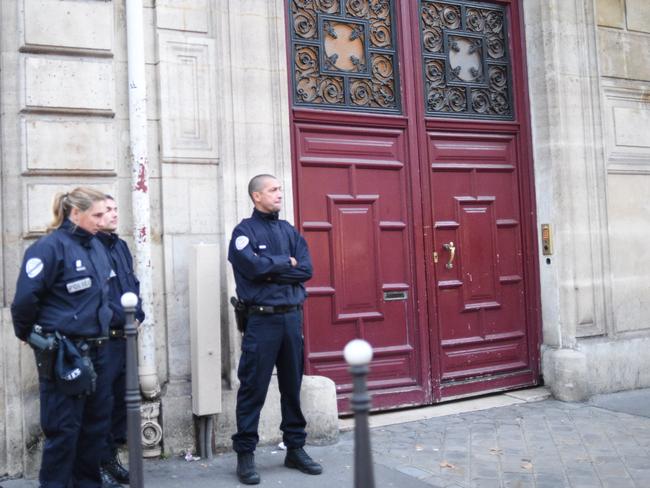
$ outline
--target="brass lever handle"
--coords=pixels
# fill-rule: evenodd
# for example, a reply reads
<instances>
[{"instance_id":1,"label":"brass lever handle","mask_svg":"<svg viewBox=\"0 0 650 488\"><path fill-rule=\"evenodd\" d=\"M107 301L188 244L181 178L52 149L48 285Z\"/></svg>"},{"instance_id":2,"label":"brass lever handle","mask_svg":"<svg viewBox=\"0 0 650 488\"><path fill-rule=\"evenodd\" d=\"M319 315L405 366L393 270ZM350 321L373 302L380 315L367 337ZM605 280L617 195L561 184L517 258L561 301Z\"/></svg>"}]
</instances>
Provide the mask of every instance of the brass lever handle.
<instances>
[{"instance_id":1,"label":"brass lever handle","mask_svg":"<svg viewBox=\"0 0 650 488\"><path fill-rule=\"evenodd\" d=\"M450 254L449 261L448 261L445 266L448 270L453 268L453 260L454 262L456 248L453 242L451 242L443 244L443 248L451 253Z\"/></svg>"}]
</instances>

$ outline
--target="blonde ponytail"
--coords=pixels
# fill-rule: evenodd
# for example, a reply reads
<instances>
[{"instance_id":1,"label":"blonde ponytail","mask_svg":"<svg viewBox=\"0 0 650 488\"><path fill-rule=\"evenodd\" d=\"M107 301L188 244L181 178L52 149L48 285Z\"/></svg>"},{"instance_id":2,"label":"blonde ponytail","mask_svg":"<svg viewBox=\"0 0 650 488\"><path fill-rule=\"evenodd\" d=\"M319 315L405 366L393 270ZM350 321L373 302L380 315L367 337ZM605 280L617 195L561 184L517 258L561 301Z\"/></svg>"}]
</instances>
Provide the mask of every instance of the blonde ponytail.
<instances>
[{"instance_id":1,"label":"blonde ponytail","mask_svg":"<svg viewBox=\"0 0 650 488\"><path fill-rule=\"evenodd\" d=\"M106 197L104 193L94 189L86 187L78 187L70 192L59 192L54 197L52 207L52 212L53 218L46 231L50 232L61 226L65 219L69 217L72 208L76 208L82 212L86 211L97 201L105 200Z\"/></svg>"}]
</instances>

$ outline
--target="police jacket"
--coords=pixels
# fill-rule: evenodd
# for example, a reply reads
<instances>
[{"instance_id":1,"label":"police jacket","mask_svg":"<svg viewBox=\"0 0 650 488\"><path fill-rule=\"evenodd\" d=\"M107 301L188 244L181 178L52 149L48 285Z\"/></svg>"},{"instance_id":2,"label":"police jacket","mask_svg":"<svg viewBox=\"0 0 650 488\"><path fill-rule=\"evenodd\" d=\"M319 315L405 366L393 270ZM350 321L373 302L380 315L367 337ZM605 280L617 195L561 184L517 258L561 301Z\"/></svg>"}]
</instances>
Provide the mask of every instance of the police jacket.
<instances>
[{"instance_id":1,"label":"police jacket","mask_svg":"<svg viewBox=\"0 0 650 488\"><path fill-rule=\"evenodd\" d=\"M255 209L251 217L243 220L234 229L229 248L228 259L232 264L239 298L248 305L258 305L273 306L302 304L306 296L304 282L312 277L312 264L306 241L289 222L279 219L277 213L266 214ZM295 267L291 266L290 257L294 257L299 264Z\"/></svg>"},{"instance_id":2,"label":"police jacket","mask_svg":"<svg viewBox=\"0 0 650 488\"><path fill-rule=\"evenodd\" d=\"M76 226L67 218L60 227L50 234L41 238L26 250L17 282L16 293L11 308L12 317L16 336L25 340L35 323L41 325L45 333L57 331L70 337L107 337L112 314L109 304L109 282L111 270L107 255L100 242L91 234Z\"/></svg>"},{"instance_id":3,"label":"police jacket","mask_svg":"<svg viewBox=\"0 0 650 488\"><path fill-rule=\"evenodd\" d=\"M110 328L123 329L126 322L126 316L123 308L121 304L121 296L127 292L134 292L138 297L138 301L135 318L142 323L145 317L139 296L140 284L133 270L133 259L129 249L125 241L119 238L118 234L110 233L98 232L96 236L104 246L109 256L110 263L116 275L110 281L110 306L113 311L113 317Z\"/></svg>"}]
</instances>

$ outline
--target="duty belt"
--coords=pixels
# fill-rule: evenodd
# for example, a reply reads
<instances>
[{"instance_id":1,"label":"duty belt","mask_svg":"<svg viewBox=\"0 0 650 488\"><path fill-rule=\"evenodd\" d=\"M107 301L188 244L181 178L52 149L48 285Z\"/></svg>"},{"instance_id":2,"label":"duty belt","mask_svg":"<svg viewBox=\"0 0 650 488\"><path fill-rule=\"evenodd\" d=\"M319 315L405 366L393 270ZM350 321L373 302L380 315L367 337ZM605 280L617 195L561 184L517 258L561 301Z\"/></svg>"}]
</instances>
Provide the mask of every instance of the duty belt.
<instances>
[{"instance_id":1,"label":"duty belt","mask_svg":"<svg viewBox=\"0 0 650 488\"><path fill-rule=\"evenodd\" d=\"M125 334L124 329L120 329L112 328L109 331L109 336L111 339L116 338L124 338Z\"/></svg>"},{"instance_id":2,"label":"duty belt","mask_svg":"<svg viewBox=\"0 0 650 488\"><path fill-rule=\"evenodd\" d=\"M249 315L258 314L279 314L291 312L301 309L301 305L286 305L272 306L256 305L252 305L248 307L247 311Z\"/></svg>"},{"instance_id":3,"label":"duty belt","mask_svg":"<svg viewBox=\"0 0 650 488\"><path fill-rule=\"evenodd\" d=\"M69 339L74 342L78 348L81 343L85 343L92 347L99 347L105 345L108 341L108 337L72 337L68 336Z\"/></svg>"}]
</instances>

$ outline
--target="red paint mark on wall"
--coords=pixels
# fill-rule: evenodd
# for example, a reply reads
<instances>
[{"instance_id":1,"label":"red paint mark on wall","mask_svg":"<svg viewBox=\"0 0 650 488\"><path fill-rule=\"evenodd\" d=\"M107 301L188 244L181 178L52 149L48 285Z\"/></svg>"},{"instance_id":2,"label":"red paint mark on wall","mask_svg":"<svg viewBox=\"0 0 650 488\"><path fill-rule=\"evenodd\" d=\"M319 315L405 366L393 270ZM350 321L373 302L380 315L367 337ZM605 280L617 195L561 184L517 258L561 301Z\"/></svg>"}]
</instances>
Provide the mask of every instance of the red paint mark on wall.
<instances>
[{"instance_id":1,"label":"red paint mark on wall","mask_svg":"<svg viewBox=\"0 0 650 488\"><path fill-rule=\"evenodd\" d=\"M138 240L142 242L144 242L146 241L147 233L147 228L144 226L140 228L138 234Z\"/></svg>"},{"instance_id":2,"label":"red paint mark on wall","mask_svg":"<svg viewBox=\"0 0 650 488\"><path fill-rule=\"evenodd\" d=\"M138 176L136 184L134 189L137 191L141 191L144 193L148 193L148 188L146 182L146 163L140 162L138 169Z\"/></svg>"}]
</instances>

